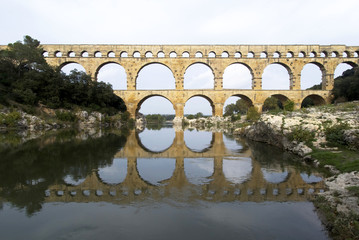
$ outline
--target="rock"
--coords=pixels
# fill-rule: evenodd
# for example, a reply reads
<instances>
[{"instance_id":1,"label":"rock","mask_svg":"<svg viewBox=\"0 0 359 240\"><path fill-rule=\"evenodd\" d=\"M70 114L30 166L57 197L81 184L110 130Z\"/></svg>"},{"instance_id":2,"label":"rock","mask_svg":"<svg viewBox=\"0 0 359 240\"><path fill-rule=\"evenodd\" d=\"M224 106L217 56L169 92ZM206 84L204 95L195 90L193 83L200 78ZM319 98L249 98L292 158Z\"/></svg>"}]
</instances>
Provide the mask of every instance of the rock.
<instances>
[{"instance_id":1,"label":"rock","mask_svg":"<svg viewBox=\"0 0 359 240\"><path fill-rule=\"evenodd\" d=\"M350 130L345 130L343 134L344 136L344 140L347 145L354 149L359 149L359 129L348 129Z\"/></svg>"}]
</instances>

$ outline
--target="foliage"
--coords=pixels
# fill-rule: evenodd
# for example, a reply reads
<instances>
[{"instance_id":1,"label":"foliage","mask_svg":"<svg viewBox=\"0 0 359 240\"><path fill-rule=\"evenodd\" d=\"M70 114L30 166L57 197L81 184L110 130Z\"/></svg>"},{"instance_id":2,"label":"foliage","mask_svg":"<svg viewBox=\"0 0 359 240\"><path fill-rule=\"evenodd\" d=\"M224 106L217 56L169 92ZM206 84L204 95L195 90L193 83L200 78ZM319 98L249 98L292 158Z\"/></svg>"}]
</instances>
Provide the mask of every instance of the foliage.
<instances>
[{"instance_id":1,"label":"foliage","mask_svg":"<svg viewBox=\"0 0 359 240\"><path fill-rule=\"evenodd\" d=\"M9 127L13 127L16 126L17 122L17 121L21 119L21 115L20 113L16 111L13 111L7 114L1 113L0 114L0 124L3 124Z\"/></svg>"},{"instance_id":2,"label":"foliage","mask_svg":"<svg viewBox=\"0 0 359 240\"><path fill-rule=\"evenodd\" d=\"M248 121L255 121L259 120L260 116L260 113L258 112L258 108L253 106L249 108L247 114L246 118L247 118Z\"/></svg>"},{"instance_id":3,"label":"foliage","mask_svg":"<svg viewBox=\"0 0 359 240\"><path fill-rule=\"evenodd\" d=\"M124 111L126 108L123 101L117 96L113 92L111 85L101 82L95 82L91 80L91 76L83 72L73 71L68 76L61 72L60 68L54 68L48 65L45 59L42 55L43 50L40 45L40 42L26 35L23 43L19 41L13 44L9 44L7 49L0 51L0 104L8 105L12 100L21 104L33 106L40 103L52 108L63 108L70 109L77 106L110 114L114 114L120 111Z\"/></svg>"},{"instance_id":4,"label":"foliage","mask_svg":"<svg viewBox=\"0 0 359 240\"><path fill-rule=\"evenodd\" d=\"M315 200L314 199L314 204L320 213L324 214L326 226L330 235L332 239L358 239L359 233L359 216L352 213L346 214L337 211L335 207L334 207L322 196L317 196Z\"/></svg>"},{"instance_id":5,"label":"foliage","mask_svg":"<svg viewBox=\"0 0 359 240\"><path fill-rule=\"evenodd\" d=\"M329 143L336 144L344 145L346 144L344 140L344 131L350 128L349 124L345 122L341 122L337 124L330 127L325 128L325 131L326 139Z\"/></svg>"},{"instance_id":6,"label":"foliage","mask_svg":"<svg viewBox=\"0 0 359 240\"><path fill-rule=\"evenodd\" d=\"M68 122L75 122L76 118L76 115L71 112L67 111L61 111L59 110L55 112L57 119L61 121Z\"/></svg>"},{"instance_id":7,"label":"foliage","mask_svg":"<svg viewBox=\"0 0 359 240\"><path fill-rule=\"evenodd\" d=\"M356 197L359 197L359 186L349 186L351 187L347 187L347 189L349 192L351 194Z\"/></svg>"},{"instance_id":8,"label":"foliage","mask_svg":"<svg viewBox=\"0 0 359 240\"><path fill-rule=\"evenodd\" d=\"M263 105L263 106L262 110L264 111L275 110L283 109L282 103L276 98L274 97L270 97L266 99Z\"/></svg>"},{"instance_id":9,"label":"foliage","mask_svg":"<svg viewBox=\"0 0 359 240\"><path fill-rule=\"evenodd\" d=\"M319 161L321 166L329 165L333 165L337 169L342 172L344 172L359 171L359 152L350 150L343 147L339 147L339 151L332 152L330 151L325 150L313 149L311 156Z\"/></svg>"},{"instance_id":10,"label":"foliage","mask_svg":"<svg viewBox=\"0 0 359 240\"><path fill-rule=\"evenodd\" d=\"M165 122L166 118L159 114L148 114L150 115L146 115L146 121L149 122L161 123Z\"/></svg>"},{"instance_id":11,"label":"foliage","mask_svg":"<svg viewBox=\"0 0 359 240\"><path fill-rule=\"evenodd\" d=\"M315 135L315 133L311 131L304 129L300 126L297 126L292 129L292 130L287 136L290 141L304 142L305 143L308 145L311 145L314 139Z\"/></svg>"},{"instance_id":12,"label":"foliage","mask_svg":"<svg viewBox=\"0 0 359 240\"><path fill-rule=\"evenodd\" d=\"M359 100L359 68L357 67L356 67L349 70L343 72L342 76L339 77L334 80L334 86L333 90L334 100L338 100L340 98L350 101Z\"/></svg>"},{"instance_id":13,"label":"foliage","mask_svg":"<svg viewBox=\"0 0 359 240\"><path fill-rule=\"evenodd\" d=\"M204 117L203 113L201 112L196 113L195 115L191 114L187 115L186 118L189 119L196 119Z\"/></svg>"},{"instance_id":14,"label":"foliage","mask_svg":"<svg viewBox=\"0 0 359 240\"><path fill-rule=\"evenodd\" d=\"M294 109L295 104L294 101L288 100L284 103L283 107L285 111L293 111Z\"/></svg>"},{"instance_id":15,"label":"foliage","mask_svg":"<svg viewBox=\"0 0 359 240\"><path fill-rule=\"evenodd\" d=\"M240 114L246 114L248 110L249 106L248 101L247 103L244 99L240 99L235 102L237 103L228 104L225 108L224 116L230 116Z\"/></svg>"}]
</instances>

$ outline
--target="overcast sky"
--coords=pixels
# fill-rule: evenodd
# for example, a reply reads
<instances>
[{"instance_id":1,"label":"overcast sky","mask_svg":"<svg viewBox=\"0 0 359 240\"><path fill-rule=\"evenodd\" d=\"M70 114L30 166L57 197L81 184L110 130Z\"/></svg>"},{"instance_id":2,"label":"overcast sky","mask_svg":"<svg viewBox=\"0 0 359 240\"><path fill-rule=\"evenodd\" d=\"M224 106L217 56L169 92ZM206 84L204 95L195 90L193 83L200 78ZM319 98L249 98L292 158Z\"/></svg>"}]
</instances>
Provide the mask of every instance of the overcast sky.
<instances>
[{"instance_id":1,"label":"overcast sky","mask_svg":"<svg viewBox=\"0 0 359 240\"><path fill-rule=\"evenodd\" d=\"M359 16L356 12L359 7L359 0L227 0L182 0L178 1L162 0L103 0L99 1L91 0L0 0L1 5L0 24L0 44L4 45L18 40L22 40L24 35L28 35L41 41L42 44L189 44L334 44L359 45L359 32L354 25L359 22ZM202 72L201 75L209 77L208 73ZM232 83L228 81L227 86L231 87ZM246 72L241 72L241 76L245 76ZM275 72L267 75L277 74ZM145 107L146 101L141 109Z\"/></svg>"}]
</instances>

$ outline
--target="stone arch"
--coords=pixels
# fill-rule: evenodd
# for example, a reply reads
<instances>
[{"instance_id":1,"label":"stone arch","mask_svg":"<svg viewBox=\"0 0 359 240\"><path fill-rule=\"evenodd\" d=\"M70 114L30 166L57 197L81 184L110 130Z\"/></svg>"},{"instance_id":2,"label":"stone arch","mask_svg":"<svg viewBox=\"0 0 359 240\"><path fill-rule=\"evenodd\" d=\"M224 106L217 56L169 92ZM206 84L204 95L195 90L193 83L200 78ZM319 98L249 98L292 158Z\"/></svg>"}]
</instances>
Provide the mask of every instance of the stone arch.
<instances>
[{"instance_id":1,"label":"stone arch","mask_svg":"<svg viewBox=\"0 0 359 240\"><path fill-rule=\"evenodd\" d=\"M48 51L44 51L43 50L42 55L44 58L49 57L49 52Z\"/></svg>"},{"instance_id":2,"label":"stone arch","mask_svg":"<svg viewBox=\"0 0 359 240\"><path fill-rule=\"evenodd\" d=\"M75 57L76 55L74 51L69 51L67 55L69 57Z\"/></svg>"},{"instance_id":3,"label":"stone arch","mask_svg":"<svg viewBox=\"0 0 359 240\"><path fill-rule=\"evenodd\" d=\"M112 58L114 58L116 56L114 52L113 51L109 51L107 54L107 57Z\"/></svg>"},{"instance_id":4,"label":"stone arch","mask_svg":"<svg viewBox=\"0 0 359 240\"><path fill-rule=\"evenodd\" d=\"M294 53L292 51L288 51L286 55L287 58L293 58L294 57Z\"/></svg>"},{"instance_id":5,"label":"stone arch","mask_svg":"<svg viewBox=\"0 0 359 240\"><path fill-rule=\"evenodd\" d=\"M216 57L216 53L214 51L210 51L208 55L208 58L215 58Z\"/></svg>"},{"instance_id":6,"label":"stone arch","mask_svg":"<svg viewBox=\"0 0 359 240\"><path fill-rule=\"evenodd\" d=\"M203 57L203 53L201 51L197 51L195 54L195 57L198 58L202 58Z\"/></svg>"},{"instance_id":7,"label":"stone arch","mask_svg":"<svg viewBox=\"0 0 359 240\"><path fill-rule=\"evenodd\" d=\"M81 57L89 57L89 53L86 51L82 51L81 53Z\"/></svg>"},{"instance_id":8,"label":"stone arch","mask_svg":"<svg viewBox=\"0 0 359 240\"><path fill-rule=\"evenodd\" d=\"M315 106L324 105L326 104L326 100L321 96L316 94L309 94L309 95L303 98L301 102L301 108L306 107Z\"/></svg>"},{"instance_id":9,"label":"stone arch","mask_svg":"<svg viewBox=\"0 0 359 240\"><path fill-rule=\"evenodd\" d=\"M265 67L262 74L262 89L268 89L275 90L273 89L280 90L278 89L285 90L289 90L292 85L293 78L293 74L290 67L286 64L281 62L277 62L270 64ZM283 70L285 69L286 71Z\"/></svg>"},{"instance_id":10,"label":"stone arch","mask_svg":"<svg viewBox=\"0 0 359 240\"><path fill-rule=\"evenodd\" d=\"M102 53L100 51L96 51L95 53L94 51L94 56L99 58L102 57Z\"/></svg>"},{"instance_id":11,"label":"stone arch","mask_svg":"<svg viewBox=\"0 0 359 240\"><path fill-rule=\"evenodd\" d=\"M184 82L184 89L214 89L214 72L212 68L206 63L202 62L195 62L187 66L185 70L183 84ZM200 85L201 87L196 87Z\"/></svg>"},{"instance_id":12,"label":"stone arch","mask_svg":"<svg viewBox=\"0 0 359 240\"><path fill-rule=\"evenodd\" d=\"M145 54L145 57L148 58L152 58L153 57L153 53L151 51L147 51Z\"/></svg>"},{"instance_id":13,"label":"stone arch","mask_svg":"<svg viewBox=\"0 0 359 240\"><path fill-rule=\"evenodd\" d=\"M59 68L64 72L67 74L69 74L71 70L76 69L79 71L82 71L87 72L85 68L79 63L75 61L68 61L66 62L65 62L59 65ZM69 66L72 65L74 64L78 67L76 68L75 66L71 67Z\"/></svg>"},{"instance_id":14,"label":"stone arch","mask_svg":"<svg viewBox=\"0 0 359 240\"><path fill-rule=\"evenodd\" d=\"M215 106L213 100L209 97L203 94L194 94L190 96L186 99L184 99L184 104L185 102L184 110L188 101L195 97L199 97L203 98L208 101L209 104L212 110L212 116L215 116Z\"/></svg>"},{"instance_id":15,"label":"stone arch","mask_svg":"<svg viewBox=\"0 0 359 240\"><path fill-rule=\"evenodd\" d=\"M59 51L55 51L54 53L54 57L62 57L62 55L63 55L61 51L57 50Z\"/></svg>"},{"instance_id":16,"label":"stone arch","mask_svg":"<svg viewBox=\"0 0 359 240\"><path fill-rule=\"evenodd\" d=\"M264 51L260 53L260 58L267 58L268 57L268 53L265 51Z\"/></svg>"},{"instance_id":17,"label":"stone arch","mask_svg":"<svg viewBox=\"0 0 359 240\"><path fill-rule=\"evenodd\" d=\"M325 68L321 63L315 62L309 62L303 66L301 73L301 79L300 81L302 90L307 89L315 85L316 84L324 84L325 77L326 73L326 69ZM315 79L313 82L309 83L314 77Z\"/></svg>"},{"instance_id":18,"label":"stone arch","mask_svg":"<svg viewBox=\"0 0 359 240\"><path fill-rule=\"evenodd\" d=\"M169 55L170 58L176 58L177 57L177 53L175 51L171 51Z\"/></svg>"},{"instance_id":19,"label":"stone arch","mask_svg":"<svg viewBox=\"0 0 359 240\"><path fill-rule=\"evenodd\" d=\"M335 68L334 74L334 78L341 76L343 72L350 69L358 66L358 64L354 62L350 61L342 61L344 62L340 62Z\"/></svg>"},{"instance_id":20,"label":"stone arch","mask_svg":"<svg viewBox=\"0 0 359 240\"><path fill-rule=\"evenodd\" d=\"M109 61L102 64L96 69L95 76L96 81L102 81L111 84L114 90L126 90L127 88L127 74L126 70L122 65L117 62L113 61ZM104 69L109 72L103 74L106 74L102 76L101 71L104 67L110 69Z\"/></svg>"},{"instance_id":21,"label":"stone arch","mask_svg":"<svg viewBox=\"0 0 359 240\"><path fill-rule=\"evenodd\" d=\"M159 51L157 54L157 57L160 58L164 58L165 57L165 53L163 51Z\"/></svg>"},{"instance_id":22,"label":"stone arch","mask_svg":"<svg viewBox=\"0 0 359 240\"><path fill-rule=\"evenodd\" d=\"M229 55L228 51L223 51L221 57L224 58L228 58L229 56Z\"/></svg>"},{"instance_id":23,"label":"stone arch","mask_svg":"<svg viewBox=\"0 0 359 240\"><path fill-rule=\"evenodd\" d=\"M136 80L136 89L147 90L152 90L171 89L175 89L175 78L173 72L171 68L165 64L160 62L152 62L142 66L137 73ZM150 77L153 78L157 77L157 81L162 81L161 85L158 82L156 83L160 85L157 89L157 86L153 84L146 83L144 82L139 84L139 80L143 80L140 78L142 78L141 74L143 73L146 75L146 72L143 72L144 68L151 66L157 68L157 70L150 74L152 74ZM148 79L149 77L150 76L144 76L142 77ZM150 69L149 71L154 71ZM158 76L153 76L156 75Z\"/></svg>"},{"instance_id":24,"label":"stone arch","mask_svg":"<svg viewBox=\"0 0 359 240\"><path fill-rule=\"evenodd\" d=\"M223 88L226 89L252 89L253 77L253 71L250 66L244 63L238 62L236 62L231 64L224 70L223 77ZM237 82L236 80L237 76L239 81ZM241 81L246 80L243 82Z\"/></svg>"},{"instance_id":25,"label":"stone arch","mask_svg":"<svg viewBox=\"0 0 359 240\"><path fill-rule=\"evenodd\" d=\"M240 105L240 108L238 109L240 114L243 114L249 107L254 106L253 101L251 98L246 95L242 94L233 94L225 100L223 107L223 114L225 114L226 106L228 106L230 104L237 104L235 103L239 100L243 100L246 105L246 108L244 105ZM232 109L229 109L229 111L232 111Z\"/></svg>"},{"instance_id":26,"label":"stone arch","mask_svg":"<svg viewBox=\"0 0 359 240\"><path fill-rule=\"evenodd\" d=\"M289 100L291 100L288 97L283 94L272 94L272 95L266 98L263 103L263 111L265 111L277 109L283 109L284 103ZM277 106L272 106L269 108L268 109L267 101L273 100L274 98L277 102L276 103ZM270 108L273 107L275 108Z\"/></svg>"},{"instance_id":27,"label":"stone arch","mask_svg":"<svg viewBox=\"0 0 359 240\"><path fill-rule=\"evenodd\" d=\"M152 97L161 97L167 100L171 103L174 110L175 110L173 101L167 97L163 95L157 94L150 94L150 95L143 97L137 104L135 112L135 116L137 116L137 113L138 115L140 109L141 109L142 104L147 100Z\"/></svg>"}]
</instances>

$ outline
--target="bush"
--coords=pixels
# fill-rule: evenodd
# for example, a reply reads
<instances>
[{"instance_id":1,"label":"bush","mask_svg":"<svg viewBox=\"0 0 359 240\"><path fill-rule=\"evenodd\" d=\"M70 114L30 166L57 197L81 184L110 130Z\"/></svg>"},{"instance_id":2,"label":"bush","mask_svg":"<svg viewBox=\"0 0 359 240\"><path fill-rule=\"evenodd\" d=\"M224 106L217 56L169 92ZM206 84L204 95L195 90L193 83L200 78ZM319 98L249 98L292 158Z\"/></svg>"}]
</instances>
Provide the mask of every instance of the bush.
<instances>
[{"instance_id":1,"label":"bush","mask_svg":"<svg viewBox=\"0 0 359 240\"><path fill-rule=\"evenodd\" d=\"M287 138L291 141L303 142L307 144L307 145L311 145L314 140L315 134L314 132L307 130L304 129L300 126L296 126L292 131L292 132L287 135Z\"/></svg>"},{"instance_id":2,"label":"bush","mask_svg":"<svg viewBox=\"0 0 359 240\"><path fill-rule=\"evenodd\" d=\"M73 113L66 111L56 111L55 113L58 120L66 122L75 122L76 118L76 114L75 116Z\"/></svg>"},{"instance_id":3,"label":"bush","mask_svg":"<svg viewBox=\"0 0 359 240\"><path fill-rule=\"evenodd\" d=\"M9 127L13 127L16 126L17 122L17 121L21 119L21 115L20 113L16 111L13 111L7 114L0 113L0 124L4 124Z\"/></svg>"},{"instance_id":4,"label":"bush","mask_svg":"<svg viewBox=\"0 0 359 240\"><path fill-rule=\"evenodd\" d=\"M331 127L326 128L325 130L326 140L331 143L333 144L337 144L344 145L346 144L344 140L344 130L346 130L350 129L350 127L348 123L345 123L341 122Z\"/></svg>"},{"instance_id":5,"label":"bush","mask_svg":"<svg viewBox=\"0 0 359 240\"><path fill-rule=\"evenodd\" d=\"M293 111L294 109L295 103L293 101L289 100L287 100L284 104L284 110L289 111Z\"/></svg>"},{"instance_id":6,"label":"bush","mask_svg":"<svg viewBox=\"0 0 359 240\"><path fill-rule=\"evenodd\" d=\"M259 120L260 116L260 113L258 112L258 108L253 106L249 108L247 114L246 119L247 117L247 120L251 121L255 121Z\"/></svg>"}]
</instances>

